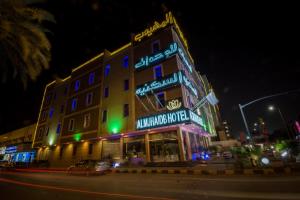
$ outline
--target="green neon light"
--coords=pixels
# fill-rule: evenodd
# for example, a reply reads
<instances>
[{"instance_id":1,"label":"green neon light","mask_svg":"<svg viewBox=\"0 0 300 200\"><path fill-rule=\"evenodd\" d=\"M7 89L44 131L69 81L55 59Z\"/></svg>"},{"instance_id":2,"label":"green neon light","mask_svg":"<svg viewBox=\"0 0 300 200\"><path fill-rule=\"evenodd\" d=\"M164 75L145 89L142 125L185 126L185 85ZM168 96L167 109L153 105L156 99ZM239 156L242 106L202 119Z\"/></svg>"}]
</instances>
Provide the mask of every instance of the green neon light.
<instances>
[{"instance_id":1,"label":"green neon light","mask_svg":"<svg viewBox=\"0 0 300 200\"><path fill-rule=\"evenodd\" d=\"M81 140L81 133L77 133L73 135L73 139L78 142L79 141Z\"/></svg>"},{"instance_id":2,"label":"green neon light","mask_svg":"<svg viewBox=\"0 0 300 200\"><path fill-rule=\"evenodd\" d=\"M108 123L108 132L111 134L115 134L120 133L121 129L123 125L123 121L121 116L119 117L116 116L115 118L111 119Z\"/></svg>"}]
</instances>

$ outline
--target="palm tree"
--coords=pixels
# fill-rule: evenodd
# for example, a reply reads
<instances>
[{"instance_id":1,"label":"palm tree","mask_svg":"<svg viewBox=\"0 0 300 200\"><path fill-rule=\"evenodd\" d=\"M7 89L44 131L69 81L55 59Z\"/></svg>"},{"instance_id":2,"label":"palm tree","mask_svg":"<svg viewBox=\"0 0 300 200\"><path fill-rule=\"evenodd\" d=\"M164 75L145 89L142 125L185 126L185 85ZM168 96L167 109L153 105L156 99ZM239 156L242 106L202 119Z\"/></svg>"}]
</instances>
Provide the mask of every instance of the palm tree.
<instances>
[{"instance_id":1,"label":"palm tree","mask_svg":"<svg viewBox=\"0 0 300 200\"><path fill-rule=\"evenodd\" d=\"M32 80L36 80L36 79L43 69L48 69L51 58L51 45L46 35L48 30L43 27L43 22L46 21L55 22L53 15L44 10L35 8L28 7L23 0L1 0L0 3L0 77L3 83L10 77L19 78L23 84L24 88L27 88L28 79Z\"/></svg>"}]
</instances>

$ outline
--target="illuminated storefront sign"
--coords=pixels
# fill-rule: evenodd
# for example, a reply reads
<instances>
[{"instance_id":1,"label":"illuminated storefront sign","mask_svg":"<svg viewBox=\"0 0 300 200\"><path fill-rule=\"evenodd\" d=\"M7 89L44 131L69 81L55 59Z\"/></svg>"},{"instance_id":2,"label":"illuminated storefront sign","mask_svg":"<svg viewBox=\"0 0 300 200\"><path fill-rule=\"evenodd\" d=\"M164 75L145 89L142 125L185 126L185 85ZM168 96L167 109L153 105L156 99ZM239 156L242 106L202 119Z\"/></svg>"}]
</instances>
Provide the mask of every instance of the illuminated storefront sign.
<instances>
[{"instance_id":1,"label":"illuminated storefront sign","mask_svg":"<svg viewBox=\"0 0 300 200\"><path fill-rule=\"evenodd\" d=\"M156 80L154 81L148 82L142 85L137 87L136 91L136 95L141 96L143 96L150 92L153 92L164 89L174 86L178 84L182 84L186 87L196 96L198 94L196 89L193 85L184 74L184 72L182 71L178 71L168 76L164 77L160 80Z\"/></svg>"},{"instance_id":2,"label":"illuminated storefront sign","mask_svg":"<svg viewBox=\"0 0 300 200\"><path fill-rule=\"evenodd\" d=\"M183 42L186 48L188 48L187 40L184 38L183 34L178 25L176 20L173 16L171 12L167 12L165 16L165 20L160 23L156 21L153 24L153 25L148 28L147 28L142 32L138 34L135 35L134 40L136 42L140 42L143 38L148 37L150 37L152 34L158 30L162 29L168 25L174 24L179 34L179 35Z\"/></svg>"},{"instance_id":3,"label":"illuminated storefront sign","mask_svg":"<svg viewBox=\"0 0 300 200\"><path fill-rule=\"evenodd\" d=\"M135 64L135 69L142 69L151 66L169 58L178 53L183 62L185 67L187 68L189 72L192 72L192 67L190 63L188 61L183 51L178 45L176 42L174 42L170 44L169 47L159 52L149 56L145 56L140 59L138 63Z\"/></svg>"},{"instance_id":4,"label":"illuminated storefront sign","mask_svg":"<svg viewBox=\"0 0 300 200\"><path fill-rule=\"evenodd\" d=\"M154 115L146 117L140 118L137 120L136 127L137 130L147 129L171 125L185 123L190 123L192 122L198 125L203 126L204 126L204 124L202 118L190 110L186 108L185 108L174 111L168 112L167 112Z\"/></svg>"},{"instance_id":5,"label":"illuminated storefront sign","mask_svg":"<svg viewBox=\"0 0 300 200\"><path fill-rule=\"evenodd\" d=\"M10 146L12 147L7 147L5 151L5 154L8 154L17 152L17 146Z\"/></svg>"},{"instance_id":6,"label":"illuminated storefront sign","mask_svg":"<svg viewBox=\"0 0 300 200\"><path fill-rule=\"evenodd\" d=\"M175 99L168 101L166 105L167 109L171 111L174 110L181 108L182 106L181 98L179 99Z\"/></svg>"},{"instance_id":7,"label":"illuminated storefront sign","mask_svg":"<svg viewBox=\"0 0 300 200\"><path fill-rule=\"evenodd\" d=\"M0 147L0 155L4 155L5 153L6 147Z\"/></svg>"}]
</instances>

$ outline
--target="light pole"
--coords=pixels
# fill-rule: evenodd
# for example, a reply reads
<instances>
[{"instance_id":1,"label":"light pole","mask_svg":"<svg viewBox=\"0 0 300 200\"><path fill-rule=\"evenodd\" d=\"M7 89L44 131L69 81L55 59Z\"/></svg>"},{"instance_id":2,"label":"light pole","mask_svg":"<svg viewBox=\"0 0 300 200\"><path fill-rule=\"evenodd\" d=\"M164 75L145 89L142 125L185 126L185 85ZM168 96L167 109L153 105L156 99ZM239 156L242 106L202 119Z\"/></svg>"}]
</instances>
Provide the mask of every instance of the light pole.
<instances>
[{"instance_id":1,"label":"light pole","mask_svg":"<svg viewBox=\"0 0 300 200\"><path fill-rule=\"evenodd\" d=\"M268 105L268 110L271 111L275 111L273 110L277 109L281 119L287 132L289 139L292 139L290 133L288 126L284 117L283 116L283 115L279 107L277 105L276 107L272 105L270 105L269 107Z\"/></svg>"},{"instance_id":2,"label":"light pole","mask_svg":"<svg viewBox=\"0 0 300 200\"><path fill-rule=\"evenodd\" d=\"M254 100L243 105L241 104L239 104L239 108L243 119L244 125L245 125L247 134L250 140L252 141L252 137L250 133L246 119L244 113L243 109L247 106L259 101L263 101L262 100L274 97L286 95L292 93L300 92L300 89L296 90L295 90L279 93L275 94L262 97Z\"/></svg>"}]
</instances>

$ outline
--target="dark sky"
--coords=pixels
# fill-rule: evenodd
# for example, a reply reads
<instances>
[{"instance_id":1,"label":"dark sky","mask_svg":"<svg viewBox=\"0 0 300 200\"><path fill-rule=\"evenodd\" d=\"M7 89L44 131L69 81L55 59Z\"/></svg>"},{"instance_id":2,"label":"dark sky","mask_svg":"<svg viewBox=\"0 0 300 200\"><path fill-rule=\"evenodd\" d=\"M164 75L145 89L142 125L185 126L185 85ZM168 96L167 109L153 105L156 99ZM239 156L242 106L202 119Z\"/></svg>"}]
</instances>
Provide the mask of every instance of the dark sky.
<instances>
[{"instance_id":1,"label":"dark sky","mask_svg":"<svg viewBox=\"0 0 300 200\"><path fill-rule=\"evenodd\" d=\"M228 120L232 127L233 133L237 135L244 128L237 105L246 103L258 97L289 90L299 89L300 65L299 49L300 41L299 21L300 17L295 5L283 5L265 4L253 5L249 4L239 5L221 5L214 1L210 5L202 3L206 1L145 1L63 0L52 0L38 5L54 14L57 22L54 26L49 26L53 33L49 38L53 46L51 68L43 72L36 82L30 82L27 90L23 91L21 84L13 80L0 85L2 100L0 116L0 133L18 128L36 121L45 85L56 76L65 77L70 73L71 69L79 65L100 52L105 48L113 50L129 42L131 33L135 33L142 30L150 23L163 17L163 12L165 8L173 11L189 43L191 53L194 58L196 67L202 74L206 74L215 89L216 94L219 99L222 118ZM271 99L246 107L246 115L251 125L258 117L262 117L270 130L283 127L277 112L271 113L267 111L267 106L271 104L279 106L287 120L295 119L300 113L300 97L299 93Z\"/></svg>"}]
</instances>

